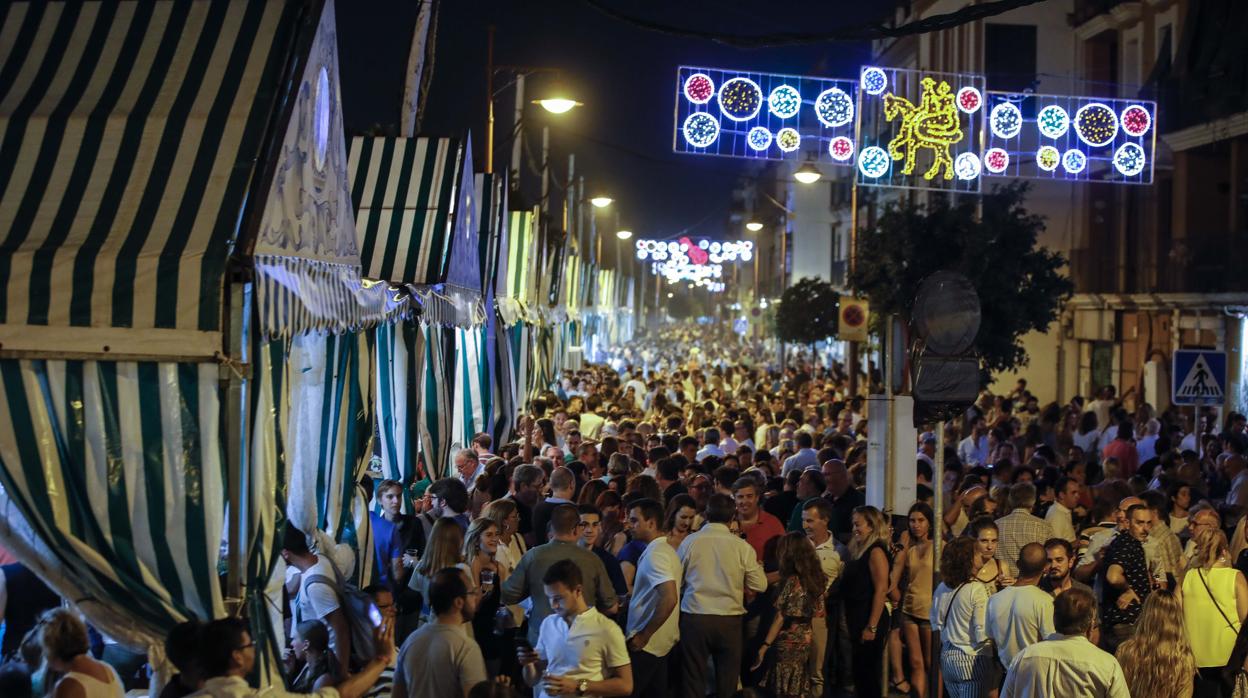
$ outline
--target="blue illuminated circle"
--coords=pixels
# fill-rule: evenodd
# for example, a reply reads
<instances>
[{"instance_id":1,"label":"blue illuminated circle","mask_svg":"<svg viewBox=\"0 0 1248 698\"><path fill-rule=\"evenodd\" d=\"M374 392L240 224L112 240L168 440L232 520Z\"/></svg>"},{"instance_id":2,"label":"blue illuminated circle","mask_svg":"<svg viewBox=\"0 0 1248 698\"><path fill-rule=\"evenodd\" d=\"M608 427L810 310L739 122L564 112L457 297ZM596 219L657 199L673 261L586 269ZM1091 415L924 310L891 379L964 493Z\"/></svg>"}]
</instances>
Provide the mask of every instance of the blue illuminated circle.
<instances>
[{"instance_id":1,"label":"blue illuminated circle","mask_svg":"<svg viewBox=\"0 0 1248 698\"><path fill-rule=\"evenodd\" d=\"M688 116L684 123L683 128L684 137L690 145L700 148L708 147L715 142L718 137L720 128L718 121L707 113L697 112Z\"/></svg>"},{"instance_id":2,"label":"blue illuminated circle","mask_svg":"<svg viewBox=\"0 0 1248 698\"><path fill-rule=\"evenodd\" d=\"M843 162L847 161L853 157L855 147L852 139L844 136L837 136L830 141L828 150L831 157L838 162Z\"/></svg>"},{"instance_id":3,"label":"blue illuminated circle","mask_svg":"<svg viewBox=\"0 0 1248 698\"><path fill-rule=\"evenodd\" d=\"M1009 102L1001 102L992 109L989 120L991 130L993 134L1002 139L1009 139L1018 135L1022 127L1022 115L1017 106Z\"/></svg>"},{"instance_id":4,"label":"blue illuminated circle","mask_svg":"<svg viewBox=\"0 0 1248 698\"><path fill-rule=\"evenodd\" d=\"M1054 139L1062 137L1067 131L1069 127L1069 116L1065 109L1057 105L1049 105L1042 108L1037 114L1037 128L1043 136Z\"/></svg>"},{"instance_id":5,"label":"blue illuminated circle","mask_svg":"<svg viewBox=\"0 0 1248 698\"><path fill-rule=\"evenodd\" d=\"M800 146L801 136L797 130L789 127L786 127L779 130L776 135L776 143L780 150L784 152L792 152L797 150Z\"/></svg>"},{"instance_id":6,"label":"blue illuminated circle","mask_svg":"<svg viewBox=\"0 0 1248 698\"><path fill-rule=\"evenodd\" d=\"M1039 168L1044 171L1049 172L1056 170L1061 160L1061 155L1055 147L1050 145L1044 145L1037 150L1036 157L1036 163Z\"/></svg>"},{"instance_id":7,"label":"blue illuminated circle","mask_svg":"<svg viewBox=\"0 0 1248 698\"><path fill-rule=\"evenodd\" d=\"M765 127L757 126L750 129L747 135L746 140L749 147L756 151L764 151L770 146L773 138L771 133Z\"/></svg>"},{"instance_id":8,"label":"blue illuminated circle","mask_svg":"<svg viewBox=\"0 0 1248 698\"><path fill-rule=\"evenodd\" d=\"M974 153L966 152L957 156L954 163L954 170L958 178L962 180L973 180L980 175L981 167L980 159Z\"/></svg>"},{"instance_id":9,"label":"blue illuminated circle","mask_svg":"<svg viewBox=\"0 0 1248 698\"><path fill-rule=\"evenodd\" d=\"M1065 152L1062 157L1062 164L1064 169L1071 174L1077 174L1081 172L1085 169L1087 162L1087 157L1083 152L1076 149L1070 149Z\"/></svg>"},{"instance_id":10,"label":"blue illuminated circle","mask_svg":"<svg viewBox=\"0 0 1248 698\"><path fill-rule=\"evenodd\" d=\"M1089 146L1102 147L1110 144L1117 135L1118 127L1117 114L1105 104L1094 102L1085 105L1076 112L1073 121L1073 127L1080 140Z\"/></svg>"},{"instance_id":11,"label":"blue illuminated circle","mask_svg":"<svg viewBox=\"0 0 1248 698\"><path fill-rule=\"evenodd\" d=\"M891 163L887 152L882 148L878 146L871 146L862 150L859 160L859 168L862 174L871 178L877 178L887 173Z\"/></svg>"},{"instance_id":12,"label":"blue illuminated circle","mask_svg":"<svg viewBox=\"0 0 1248 698\"><path fill-rule=\"evenodd\" d=\"M728 80L721 85L718 95L720 108L723 114L733 121L746 121L755 117L760 111L763 99L760 87L753 81L747 78L739 77Z\"/></svg>"},{"instance_id":13,"label":"blue illuminated circle","mask_svg":"<svg viewBox=\"0 0 1248 698\"><path fill-rule=\"evenodd\" d=\"M854 118L854 105L848 94L839 88L833 87L823 92L816 98L814 106L818 120L828 127L838 127L849 123Z\"/></svg>"},{"instance_id":14,"label":"blue illuminated circle","mask_svg":"<svg viewBox=\"0 0 1248 698\"><path fill-rule=\"evenodd\" d=\"M1146 164L1146 158L1144 149L1136 143L1125 143L1117 149L1113 157L1113 164L1116 170L1126 177L1134 177L1142 172Z\"/></svg>"},{"instance_id":15,"label":"blue illuminated circle","mask_svg":"<svg viewBox=\"0 0 1248 698\"><path fill-rule=\"evenodd\" d=\"M780 118L789 118L797 114L801 105L801 96L798 90L788 85L782 85L772 90L768 98L768 108L770 113Z\"/></svg>"},{"instance_id":16,"label":"blue illuminated circle","mask_svg":"<svg viewBox=\"0 0 1248 698\"><path fill-rule=\"evenodd\" d=\"M874 67L870 67L862 70L860 81L863 90L872 95L879 95L886 89L888 82L887 75L882 69Z\"/></svg>"}]
</instances>

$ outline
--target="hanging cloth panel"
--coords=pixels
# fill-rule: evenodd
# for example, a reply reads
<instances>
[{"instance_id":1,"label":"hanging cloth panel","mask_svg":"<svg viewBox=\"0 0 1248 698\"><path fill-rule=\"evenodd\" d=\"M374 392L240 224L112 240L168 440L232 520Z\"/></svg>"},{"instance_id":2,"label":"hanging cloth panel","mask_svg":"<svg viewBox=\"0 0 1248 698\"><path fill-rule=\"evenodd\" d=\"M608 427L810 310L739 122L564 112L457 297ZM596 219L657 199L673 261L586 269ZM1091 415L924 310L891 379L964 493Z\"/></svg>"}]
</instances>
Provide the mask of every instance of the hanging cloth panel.
<instances>
[{"instance_id":1,"label":"hanging cloth panel","mask_svg":"<svg viewBox=\"0 0 1248 698\"><path fill-rule=\"evenodd\" d=\"M407 322L381 324L375 331L376 377L376 408L380 455L384 477L402 483L404 487L404 512L412 512L410 488L417 479L417 460L420 430L417 385L418 378L422 376L424 367L423 334L415 322Z\"/></svg>"},{"instance_id":2,"label":"hanging cloth panel","mask_svg":"<svg viewBox=\"0 0 1248 698\"><path fill-rule=\"evenodd\" d=\"M6 515L0 530L5 546L17 551L57 592L75 601L98 629L133 650L162 656L163 637L175 624L191 617L209 619L224 614L217 568L223 524L224 475L220 435L219 378L216 365L138 362L0 360L0 396L6 408L0 422L0 508Z\"/></svg>"},{"instance_id":3,"label":"hanging cloth panel","mask_svg":"<svg viewBox=\"0 0 1248 698\"><path fill-rule=\"evenodd\" d=\"M421 324L420 328L424 369L420 378L418 397L419 423L422 456L431 480L449 476L452 471L451 456L453 407L452 403L455 366L455 329Z\"/></svg>"},{"instance_id":4,"label":"hanging cloth panel","mask_svg":"<svg viewBox=\"0 0 1248 698\"><path fill-rule=\"evenodd\" d=\"M532 337L533 327L525 323L520 323L508 328L507 332L510 349L509 353L514 376L517 398L517 408L521 409L527 404L529 397L531 376L533 371L533 348Z\"/></svg>"},{"instance_id":5,"label":"hanging cloth panel","mask_svg":"<svg viewBox=\"0 0 1248 698\"><path fill-rule=\"evenodd\" d=\"M492 434L495 444L506 443L510 438L515 427L519 409L517 374L517 367L513 360L514 349L511 339L517 327L506 328L499 323L496 340L490 345L495 354L495 370L492 376L494 384L493 417L493 426Z\"/></svg>"},{"instance_id":6,"label":"hanging cloth panel","mask_svg":"<svg viewBox=\"0 0 1248 698\"><path fill-rule=\"evenodd\" d=\"M242 2L125 3L113 2L14 2L0 7L0 64L5 65L0 106L0 337L5 349L100 351L108 343L114 355L210 356L221 350L221 302L224 271L232 240L248 205L247 196L273 102L285 96L280 84L301 4L249 0Z\"/></svg>"},{"instance_id":7,"label":"hanging cloth panel","mask_svg":"<svg viewBox=\"0 0 1248 698\"><path fill-rule=\"evenodd\" d=\"M453 402L454 408L453 422L454 448L468 448L477 432L491 433L490 420L493 414L491 382L486 339L486 328L481 326L476 328L455 330L456 352L456 373Z\"/></svg>"}]
</instances>

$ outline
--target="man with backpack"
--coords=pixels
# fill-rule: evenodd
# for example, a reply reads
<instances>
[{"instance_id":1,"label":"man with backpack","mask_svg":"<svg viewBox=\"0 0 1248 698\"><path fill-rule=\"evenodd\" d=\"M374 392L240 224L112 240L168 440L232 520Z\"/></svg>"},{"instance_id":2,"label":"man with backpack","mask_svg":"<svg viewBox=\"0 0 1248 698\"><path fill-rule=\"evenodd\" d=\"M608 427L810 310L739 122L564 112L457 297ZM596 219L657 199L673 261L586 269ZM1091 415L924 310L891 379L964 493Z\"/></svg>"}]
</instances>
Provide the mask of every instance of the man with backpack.
<instances>
[{"instance_id":1,"label":"man with backpack","mask_svg":"<svg viewBox=\"0 0 1248 698\"><path fill-rule=\"evenodd\" d=\"M340 665L341 675L348 675L351 652L351 631L342 599L342 591L337 582L339 576L328 556L322 557L310 551L304 532L287 522L281 554L286 563L300 571L301 577L298 592L293 602L293 624L313 619L322 621L330 632L330 648Z\"/></svg>"}]
</instances>

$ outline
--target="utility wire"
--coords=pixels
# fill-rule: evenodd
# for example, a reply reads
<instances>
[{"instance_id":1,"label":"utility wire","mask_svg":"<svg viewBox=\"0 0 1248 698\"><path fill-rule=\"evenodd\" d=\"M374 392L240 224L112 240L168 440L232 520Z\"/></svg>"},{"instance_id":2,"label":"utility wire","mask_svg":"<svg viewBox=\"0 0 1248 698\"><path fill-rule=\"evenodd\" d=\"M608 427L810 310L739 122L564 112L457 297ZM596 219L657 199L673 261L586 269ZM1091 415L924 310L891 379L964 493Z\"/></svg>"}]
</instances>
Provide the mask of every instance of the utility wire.
<instances>
[{"instance_id":1,"label":"utility wire","mask_svg":"<svg viewBox=\"0 0 1248 698\"><path fill-rule=\"evenodd\" d=\"M610 18L650 31L686 38L706 40L739 48L758 48L809 44L839 41L859 41L899 37L940 31L1048 0L1000 0L967 6L953 12L937 15L893 27L884 22L872 22L844 28L836 31L820 33L793 32L755 35L724 34L674 26L628 15L613 8L604 0L584 0L588 5Z\"/></svg>"}]
</instances>

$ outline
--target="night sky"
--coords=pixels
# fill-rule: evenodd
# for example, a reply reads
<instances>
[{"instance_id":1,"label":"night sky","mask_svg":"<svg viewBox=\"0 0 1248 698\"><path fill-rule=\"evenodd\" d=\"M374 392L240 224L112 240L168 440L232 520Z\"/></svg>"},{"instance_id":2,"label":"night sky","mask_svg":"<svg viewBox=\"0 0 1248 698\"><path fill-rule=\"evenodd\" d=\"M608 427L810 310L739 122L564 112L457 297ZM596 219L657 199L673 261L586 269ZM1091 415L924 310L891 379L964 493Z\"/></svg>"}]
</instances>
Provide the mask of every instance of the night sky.
<instances>
[{"instance_id":1,"label":"night sky","mask_svg":"<svg viewBox=\"0 0 1248 698\"><path fill-rule=\"evenodd\" d=\"M667 237L693 226L697 236L734 237L724 228L733 188L747 161L672 153L675 70L681 64L851 78L870 55L867 43L830 43L799 47L744 49L652 32L614 20L577 0L442 0L434 76L422 130L425 135L456 135L470 129L477 171L484 165L486 27L496 25L495 63L561 67L566 85L584 105L563 116L548 116L534 105L528 115L536 127L530 131L534 156L540 157L540 125L552 124L553 172L565 178L568 152L575 152L577 172L585 176L588 196L602 191L616 198L622 224L643 237ZM416 2L390 3L355 0L337 3L345 124L349 134L377 124L396 124ZM831 29L877 19L891 2L767 2L731 0L683 0L679 2L619 2L613 5L628 14L678 26L735 34ZM500 142L510 133L514 95L505 90L496 101L496 137ZM496 170L510 158L510 149L497 151ZM529 80L530 99L543 77Z\"/></svg>"}]
</instances>

